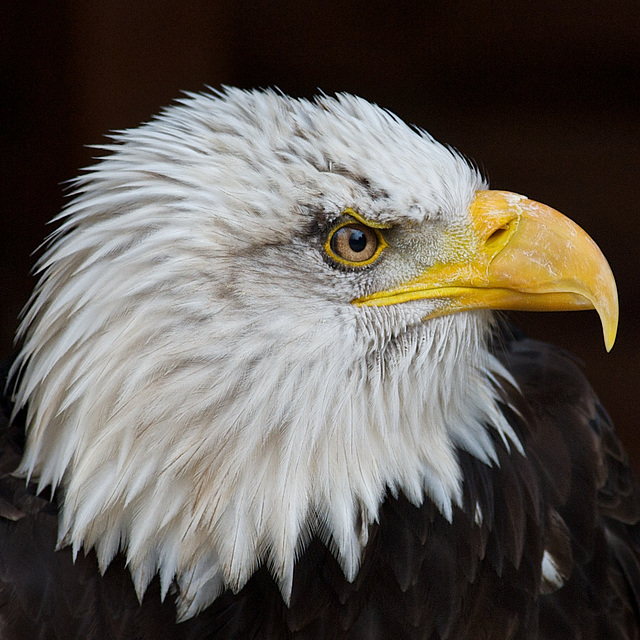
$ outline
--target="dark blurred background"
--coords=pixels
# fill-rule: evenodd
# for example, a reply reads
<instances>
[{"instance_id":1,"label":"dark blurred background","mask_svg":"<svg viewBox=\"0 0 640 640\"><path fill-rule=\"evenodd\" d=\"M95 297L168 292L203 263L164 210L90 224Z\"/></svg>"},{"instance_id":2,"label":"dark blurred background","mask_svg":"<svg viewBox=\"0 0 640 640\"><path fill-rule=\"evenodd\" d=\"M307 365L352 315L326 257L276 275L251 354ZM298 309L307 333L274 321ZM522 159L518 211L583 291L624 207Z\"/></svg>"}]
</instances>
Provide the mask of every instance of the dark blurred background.
<instances>
[{"instance_id":1,"label":"dark blurred background","mask_svg":"<svg viewBox=\"0 0 640 640\"><path fill-rule=\"evenodd\" d=\"M135 126L185 91L226 84L247 88L274 86L296 96L312 96L317 92L351 91L382 105L474 158L490 178L493 187L515 191L551 205L574 219L592 235L609 259L619 285L621 317L618 340L612 354L606 355L596 313L546 314L514 314L515 321L530 333L567 347L584 360L586 372L609 409L636 464L640 469L640 435L637 406L640 399L640 308L637 283L640 235L638 183L640 179L640 2L636 0L445 1L339 0L308 2L301 0L147 0L111 1L4 0L0 3L1 135L0 168L1 218L0 275L4 284L0 324L0 355L10 354L17 316L33 285L32 254L50 228L44 224L64 206L63 184L98 153L86 146L100 142L109 130Z\"/></svg>"}]
</instances>

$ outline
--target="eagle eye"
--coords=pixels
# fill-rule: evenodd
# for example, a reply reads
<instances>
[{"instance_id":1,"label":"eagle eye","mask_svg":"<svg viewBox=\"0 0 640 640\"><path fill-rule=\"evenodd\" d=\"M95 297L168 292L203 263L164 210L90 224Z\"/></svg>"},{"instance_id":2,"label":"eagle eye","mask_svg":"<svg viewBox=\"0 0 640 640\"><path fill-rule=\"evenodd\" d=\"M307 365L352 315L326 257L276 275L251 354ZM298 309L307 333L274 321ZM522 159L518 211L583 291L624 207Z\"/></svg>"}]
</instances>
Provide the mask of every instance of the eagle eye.
<instances>
[{"instance_id":1,"label":"eagle eye","mask_svg":"<svg viewBox=\"0 0 640 640\"><path fill-rule=\"evenodd\" d=\"M351 221L345 221L332 230L325 245L326 252L336 262L350 266L367 266L376 260L387 245L380 231L359 222Z\"/></svg>"}]
</instances>

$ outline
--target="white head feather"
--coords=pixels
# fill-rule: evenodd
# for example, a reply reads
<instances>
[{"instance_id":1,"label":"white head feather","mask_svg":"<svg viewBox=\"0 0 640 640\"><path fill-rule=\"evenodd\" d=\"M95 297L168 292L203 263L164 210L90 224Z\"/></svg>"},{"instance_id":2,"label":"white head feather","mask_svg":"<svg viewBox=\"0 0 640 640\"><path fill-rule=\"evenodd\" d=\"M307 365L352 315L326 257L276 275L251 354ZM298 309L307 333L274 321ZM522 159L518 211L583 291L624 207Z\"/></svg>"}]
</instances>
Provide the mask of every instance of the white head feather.
<instances>
[{"instance_id":1,"label":"white head feather","mask_svg":"<svg viewBox=\"0 0 640 640\"><path fill-rule=\"evenodd\" d=\"M369 524L375 521L386 490L405 493L416 505L429 497L449 519L461 493L461 476L455 452L460 447L488 462L495 456L486 425L518 444L496 404L495 375L508 376L486 348L491 316L485 312L462 313L421 322L435 300L381 308L353 306L352 299L410 275L411 267L398 256L357 272L335 268L322 248L328 229L348 206L370 220L421 229L417 242L429 245L430 231L442 226L466 229L472 196L483 184L476 171L460 156L367 101L346 95L309 102L267 92L228 91L215 95L190 95L151 122L116 136L107 156L76 182L75 198L60 217L61 224L39 264L40 280L23 320L16 407L28 406L27 449L17 473L63 489L59 544L95 549L103 571L118 551L124 550L139 595L158 572L164 593L176 581L180 616L187 619L212 602L224 587L239 591L259 564L267 564L288 600L296 555L312 535L319 535L332 549L349 580L356 575Z\"/></svg>"}]
</instances>

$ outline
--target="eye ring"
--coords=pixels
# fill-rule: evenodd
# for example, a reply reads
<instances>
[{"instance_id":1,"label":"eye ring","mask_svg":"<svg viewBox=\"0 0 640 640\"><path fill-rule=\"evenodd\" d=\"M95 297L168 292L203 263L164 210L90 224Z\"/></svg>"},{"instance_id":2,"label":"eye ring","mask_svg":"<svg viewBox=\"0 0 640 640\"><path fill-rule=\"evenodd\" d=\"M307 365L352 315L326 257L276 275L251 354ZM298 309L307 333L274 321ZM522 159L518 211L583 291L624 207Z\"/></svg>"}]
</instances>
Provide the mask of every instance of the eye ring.
<instances>
[{"instance_id":1,"label":"eye ring","mask_svg":"<svg viewBox=\"0 0 640 640\"><path fill-rule=\"evenodd\" d=\"M388 246L379 230L355 220L346 220L337 226L331 231L325 244L325 251L333 260L341 264L352 267L361 267L369 265L376 261L384 249Z\"/></svg>"}]
</instances>

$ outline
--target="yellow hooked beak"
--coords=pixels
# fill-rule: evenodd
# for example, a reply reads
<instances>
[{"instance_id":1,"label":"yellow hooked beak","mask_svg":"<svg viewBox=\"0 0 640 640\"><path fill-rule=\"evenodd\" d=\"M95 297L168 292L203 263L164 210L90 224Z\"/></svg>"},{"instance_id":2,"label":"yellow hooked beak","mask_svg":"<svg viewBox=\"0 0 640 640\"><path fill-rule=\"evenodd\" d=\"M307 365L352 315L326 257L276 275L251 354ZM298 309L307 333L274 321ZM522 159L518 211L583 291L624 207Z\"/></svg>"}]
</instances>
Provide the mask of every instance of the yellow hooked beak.
<instances>
[{"instance_id":1,"label":"yellow hooked beak","mask_svg":"<svg viewBox=\"0 0 640 640\"><path fill-rule=\"evenodd\" d=\"M456 252L456 258L429 267L420 275L394 289L376 292L353 301L359 306L382 306L422 299L439 299L442 303L428 318L470 309L483 308L510 310L556 311L584 309L596 309L600 317L607 351L612 348L616 336L618 320L618 301L615 281L609 265L597 245L579 226L555 210L514 193L499 191L478 191L470 207L472 231Z\"/></svg>"}]
</instances>

